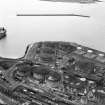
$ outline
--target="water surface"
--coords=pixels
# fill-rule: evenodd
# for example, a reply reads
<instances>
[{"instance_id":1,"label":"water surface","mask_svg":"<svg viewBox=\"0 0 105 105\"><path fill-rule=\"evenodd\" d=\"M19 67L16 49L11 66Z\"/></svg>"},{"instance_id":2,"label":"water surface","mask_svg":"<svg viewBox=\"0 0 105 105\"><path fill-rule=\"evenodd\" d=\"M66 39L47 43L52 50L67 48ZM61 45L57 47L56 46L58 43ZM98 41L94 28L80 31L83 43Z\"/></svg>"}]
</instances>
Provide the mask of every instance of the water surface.
<instances>
[{"instance_id":1,"label":"water surface","mask_svg":"<svg viewBox=\"0 0 105 105\"><path fill-rule=\"evenodd\" d=\"M0 26L4 26L7 30L7 36L4 40L0 40L0 56L7 57L19 57L23 56L26 48L27 44L40 41L44 41L48 40L53 41L67 41L74 42L97 49L105 52L105 2L100 2L88 4L84 4L63 2L52 2L36 0L11 0L5 1L7 0L2 0L2 2L0 5ZM65 16L56 17L54 16L50 17L48 16L41 17L36 16L26 17L15 16L18 14L24 14L22 13L27 14L45 14L43 13L50 14L73 14L79 14L83 15L90 16L90 18L81 17Z\"/></svg>"}]
</instances>

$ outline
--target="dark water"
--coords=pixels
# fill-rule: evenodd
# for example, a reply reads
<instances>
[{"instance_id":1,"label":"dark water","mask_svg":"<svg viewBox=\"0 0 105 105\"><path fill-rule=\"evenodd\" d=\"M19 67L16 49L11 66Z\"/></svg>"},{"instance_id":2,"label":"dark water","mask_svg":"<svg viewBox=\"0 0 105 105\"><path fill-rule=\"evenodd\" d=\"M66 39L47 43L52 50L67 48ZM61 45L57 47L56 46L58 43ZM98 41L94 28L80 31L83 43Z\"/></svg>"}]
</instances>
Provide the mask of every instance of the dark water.
<instances>
[{"instance_id":1,"label":"dark water","mask_svg":"<svg viewBox=\"0 0 105 105\"><path fill-rule=\"evenodd\" d=\"M61 2L53 2L34 0L17 0L19 1L13 0L3 0L1 4L0 5L0 26L4 26L7 30L7 36L4 40L0 40L0 56L9 57L19 57L23 56L26 48L27 44L40 41L45 41L47 40L56 41L58 40L74 42L87 46L103 51L105 51L105 2L100 2L88 4L71 3ZM20 13L33 14L41 13L45 13L49 14L50 13L55 14L53 13L62 14L67 14L71 13L85 15L90 16L90 18L80 17L76 17L70 16L66 17L50 17L45 16L43 17L34 17L36 16L28 17L21 17L15 16Z\"/></svg>"}]
</instances>

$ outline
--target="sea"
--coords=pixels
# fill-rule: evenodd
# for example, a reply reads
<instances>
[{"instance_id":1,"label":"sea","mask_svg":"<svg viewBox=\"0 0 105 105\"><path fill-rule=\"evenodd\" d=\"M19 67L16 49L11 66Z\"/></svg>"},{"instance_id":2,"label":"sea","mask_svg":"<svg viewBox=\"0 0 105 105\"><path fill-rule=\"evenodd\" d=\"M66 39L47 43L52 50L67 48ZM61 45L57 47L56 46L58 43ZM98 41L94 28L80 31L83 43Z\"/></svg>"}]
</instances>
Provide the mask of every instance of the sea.
<instances>
[{"instance_id":1,"label":"sea","mask_svg":"<svg viewBox=\"0 0 105 105\"><path fill-rule=\"evenodd\" d=\"M59 41L74 42L91 48L99 50L104 52L105 50L105 0L98 2L93 2L90 0L89 3L82 3L71 0L72 1L66 0L61 1L59 0L55 1L47 0L19 0L1 0L0 5L0 27L4 27L7 31L7 35L4 39L0 40L0 55L1 57L12 58L16 58L21 57L25 54L26 47L28 44L37 42L42 41ZM29 14L27 15L34 14L63 14L60 16L16 16L19 14ZM62 16L65 14L73 14L87 16L89 17L75 16Z\"/></svg>"}]
</instances>

